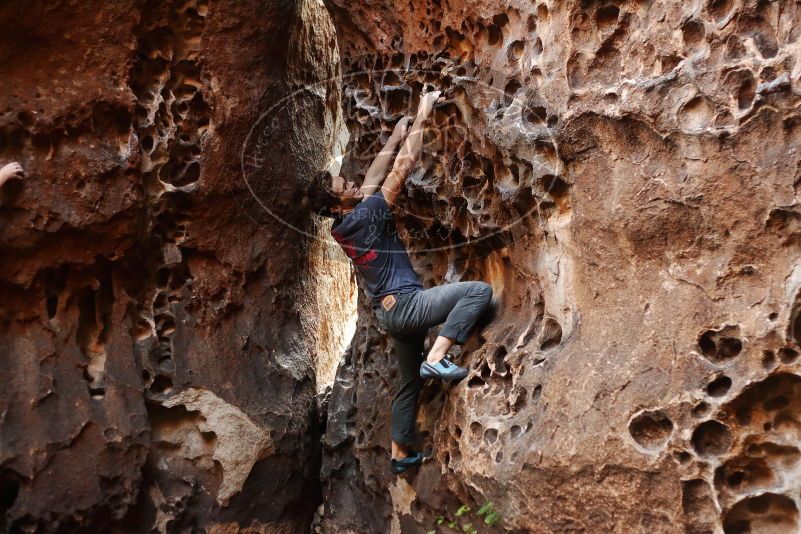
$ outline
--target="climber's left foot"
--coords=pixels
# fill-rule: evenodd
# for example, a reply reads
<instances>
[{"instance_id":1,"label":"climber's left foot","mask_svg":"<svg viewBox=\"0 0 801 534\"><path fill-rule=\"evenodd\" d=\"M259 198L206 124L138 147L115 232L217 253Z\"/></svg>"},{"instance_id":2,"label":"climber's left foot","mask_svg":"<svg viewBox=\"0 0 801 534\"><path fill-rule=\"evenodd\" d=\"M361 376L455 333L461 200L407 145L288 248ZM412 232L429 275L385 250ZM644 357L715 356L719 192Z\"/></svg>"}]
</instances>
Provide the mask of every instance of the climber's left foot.
<instances>
[{"instance_id":1,"label":"climber's left foot","mask_svg":"<svg viewBox=\"0 0 801 534\"><path fill-rule=\"evenodd\" d=\"M416 467L422 464L424 460L430 456L429 454L417 452L414 452L405 458L397 459L391 459L391 471L395 474L399 474L411 468Z\"/></svg>"}]
</instances>

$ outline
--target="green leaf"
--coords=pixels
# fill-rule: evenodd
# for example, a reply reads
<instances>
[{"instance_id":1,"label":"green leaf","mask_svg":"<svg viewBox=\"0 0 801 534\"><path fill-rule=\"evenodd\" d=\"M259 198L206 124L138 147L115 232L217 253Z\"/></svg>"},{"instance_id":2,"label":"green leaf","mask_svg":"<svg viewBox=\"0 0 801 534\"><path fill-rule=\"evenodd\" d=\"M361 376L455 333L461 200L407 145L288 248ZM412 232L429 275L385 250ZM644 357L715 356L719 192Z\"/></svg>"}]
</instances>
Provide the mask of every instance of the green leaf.
<instances>
[{"instance_id":1,"label":"green leaf","mask_svg":"<svg viewBox=\"0 0 801 534\"><path fill-rule=\"evenodd\" d=\"M446 519L442 516L437 516L436 519L436 523L437 525L441 525L445 520Z\"/></svg>"},{"instance_id":2,"label":"green leaf","mask_svg":"<svg viewBox=\"0 0 801 534\"><path fill-rule=\"evenodd\" d=\"M436 534L436 531L434 530L430 530L425 534Z\"/></svg>"},{"instance_id":3,"label":"green leaf","mask_svg":"<svg viewBox=\"0 0 801 534\"><path fill-rule=\"evenodd\" d=\"M473 526L472 524L463 524L462 527L463 532L467 534L476 534L476 530Z\"/></svg>"},{"instance_id":4,"label":"green leaf","mask_svg":"<svg viewBox=\"0 0 801 534\"><path fill-rule=\"evenodd\" d=\"M463 505L456 511L455 516L459 517L470 511L472 509L467 505Z\"/></svg>"},{"instance_id":5,"label":"green leaf","mask_svg":"<svg viewBox=\"0 0 801 534\"><path fill-rule=\"evenodd\" d=\"M491 501L487 501L476 513L478 516L482 516L493 511L493 504Z\"/></svg>"},{"instance_id":6,"label":"green leaf","mask_svg":"<svg viewBox=\"0 0 801 534\"><path fill-rule=\"evenodd\" d=\"M454 530L457 526L457 525L456 521L450 521L447 526L450 528L454 528Z\"/></svg>"},{"instance_id":7,"label":"green leaf","mask_svg":"<svg viewBox=\"0 0 801 534\"><path fill-rule=\"evenodd\" d=\"M493 511L487 515L484 521L487 525L492 526L493 526L500 522L501 517L500 516L497 512Z\"/></svg>"}]
</instances>

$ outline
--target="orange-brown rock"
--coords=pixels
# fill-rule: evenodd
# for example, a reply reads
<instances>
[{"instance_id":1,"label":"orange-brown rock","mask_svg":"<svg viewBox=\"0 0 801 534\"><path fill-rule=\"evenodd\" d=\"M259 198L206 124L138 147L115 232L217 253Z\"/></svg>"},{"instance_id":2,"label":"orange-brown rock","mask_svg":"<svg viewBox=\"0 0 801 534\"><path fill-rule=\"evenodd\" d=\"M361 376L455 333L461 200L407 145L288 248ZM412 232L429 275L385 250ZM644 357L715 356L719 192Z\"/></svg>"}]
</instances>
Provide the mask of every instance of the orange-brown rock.
<instances>
[{"instance_id":1,"label":"orange-brown rock","mask_svg":"<svg viewBox=\"0 0 801 534\"><path fill-rule=\"evenodd\" d=\"M311 244L319 228L290 202L328 155L337 118L338 85L328 81L329 96L303 94L274 119L271 145L246 144L263 113L306 81L331 79L337 68L335 51L327 45L334 35L327 12L314 2L195 0L34 2L0 4L0 162L20 160L27 175L4 186L0 220L0 527L11 532L209 531L248 527L255 532L304 531L319 501L319 445L315 377L316 355L327 347L316 332L320 316L316 269L327 261ZM273 201L275 214L305 229L306 238L263 211L256 199ZM246 151L260 163L243 174L242 154ZM317 119L328 114L330 125Z\"/></svg>"},{"instance_id":2,"label":"orange-brown rock","mask_svg":"<svg viewBox=\"0 0 801 534\"><path fill-rule=\"evenodd\" d=\"M488 532L793 532L799 529L801 440L801 240L801 7L793 1L709 0L399 2L179 0L31 2L0 3L0 163L22 161L27 175L3 186L0 220L0 526L12 532L128 531L307 532L315 509L314 530L333 533L428 532L463 504L473 509L458 521ZM299 194L313 173L339 157L343 174L359 178L399 117L412 112L422 91L443 90L427 134L425 155L410 177L397 221L426 285L481 278L494 286L494 309L457 356L471 370L464 382L445 388L430 383L421 395L420 444L435 454L419 471L396 478L389 473L389 408L397 376L391 351L360 294L359 322L330 392L319 395L347 329L353 298L348 266L325 239L328 227L302 210ZM484 525L474 511L489 500L502 519L498 527Z\"/></svg>"},{"instance_id":3,"label":"orange-brown rock","mask_svg":"<svg viewBox=\"0 0 801 534\"><path fill-rule=\"evenodd\" d=\"M740 0L565 2L367 1L356 6L335 0L332 7L343 64L343 104L352 141L343 168L354 175L364 172L370 150L424 90L441 89L448 99L435 110L425 157L410 179L400 221L415 263L426 285L482 278L493 285L495 315L460 352L471 373L462 383L444 389L434 383L423 390L419 422L422 446L433 447L435 457L415 474L396 478L389 473L389 409L396 377L392 353L363 301L356 336L331 394L324 463L325 505L319 524L323 532L425 532L464 503L474 508L492 500L507 529L517 532L791 532L799 529L800 402L801 276L799 241L801 163L801 10L797 3Z\"/></svg>"}]
</instances>

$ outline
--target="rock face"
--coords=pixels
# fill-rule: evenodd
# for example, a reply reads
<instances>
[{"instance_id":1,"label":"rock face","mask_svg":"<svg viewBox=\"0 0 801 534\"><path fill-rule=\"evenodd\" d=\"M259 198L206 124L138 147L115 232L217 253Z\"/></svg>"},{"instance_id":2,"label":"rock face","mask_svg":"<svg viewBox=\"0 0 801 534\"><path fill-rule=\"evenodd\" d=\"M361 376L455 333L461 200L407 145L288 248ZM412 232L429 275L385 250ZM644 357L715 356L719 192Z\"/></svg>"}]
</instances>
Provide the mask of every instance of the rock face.
<instances>
[{"instance_id":1,"label":"rock face","mask_svg":"<svg viewBox=\"0 0 801 534\"><path fill-rule=\"evenodd\" d=\"M791 532L801 528L801 367L801 63L801 9L797 2L739 0L566 2L332 1L138 0L29 1L0 4L0 163L20 159L28 174L0 190L0 528L10 531L306 532L319 503L316 530L334 533L426 532L464 503L474 509L457 520L479 526L474 510L489 500L503 521L488 532ZM328 396L318 396L348 333L353 297L349 266L325 238L329 228L299 208L301 187L345 145L342 173L359 177L398 118L414 109L422 90L445 91L430 124L425 155L409 179L397 222L426 285L481 278L494 287L494 309L459 355L472 372L460 385L428 385L421 396L420 445L434 448L434 457L417 472L396 478L389 474L389 408L397 378L392 355L361 294L358 327Z\"/></svg>"},{"instance_id":2,"label":"rock face","mask_svg":"<svg viewBox=\"0 0 801 534\"><path fill-rule=\"evenodd\" d=\"M332 286L324 296L316 273L323 267L348 279L348 270L313 243L317 233L328 233L294 205L296 194L330 154L338 131L338 58L330 16L317 2L195 0L4 2L0 8L0 162L21 160L28 176L5 185L0 210L0 474L0 529L6 531L108 531L112 528L146 532L234 531L241 526L264 532L305 531L319 500L319 449L315 370L342 334L333 326L318 334L322 306L329 300L347 302L348 284ZM321 91L297 94L270 114L269 130L259 121L295 88L320 80ZM325 314L332 325L340 317Z\"/></svg>"},{"instance_id":3,"label":"rock face","mask_svg":"<svg viewBox=\"0 0 801 534\"><path fill-rule=\"evenodd\" d=\"M336 25L343 69L343 106L351 138L343 172L359 176L400 115L414 110L423 89L442 89L447 101L435 108L425 155L408 182L406 200L396 219L426 285L481 278L494 286L494 313L460 353L471 374L452 388L428 385L421 396L421 446L434 447L434 458L415 474L396 478L388 472L390 405L397 377L392 354L363 299L355 338L337 375L330 400L323 467L325 505L318 527L325 532L426 532L464 503L474 508L492 500L506 529L522 532L793 532L801 528L798 468L801 464L801 370L798 363L801 339L801 8L797 3L742 0L566 2L365 1L357 6L335 0L330 8Z\"/></svg>"}]
</instances>

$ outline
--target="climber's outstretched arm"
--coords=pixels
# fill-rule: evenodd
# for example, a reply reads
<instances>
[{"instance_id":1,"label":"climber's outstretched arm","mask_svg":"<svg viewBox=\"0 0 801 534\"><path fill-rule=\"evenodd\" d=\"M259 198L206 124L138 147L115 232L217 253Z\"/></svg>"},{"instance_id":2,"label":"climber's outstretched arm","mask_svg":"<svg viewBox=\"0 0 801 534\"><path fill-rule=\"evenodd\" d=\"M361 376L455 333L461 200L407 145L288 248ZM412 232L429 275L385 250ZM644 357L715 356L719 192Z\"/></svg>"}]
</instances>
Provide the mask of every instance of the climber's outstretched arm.
<instances>
[{"instance_id":1,"label":"climber's outstretched arm","mask_svg":"<svg viewBox=\"0 0 801 534\"><path fill-rule=\"evenodd\" d=\"M392 133L381 151L368 169L363 183L361 189L365 197L373 194L379 189L387 176L388 170L395 156L397 148L405 139L408 128L409 118L405 117L398 121Z\"/></svg>"},{"instance_id":2,"label":"climber's outstretched arm","mask_svg":"<svg viewBox=\"0 0 801 534\"><path fill-rule=\"evenodd\" d=\"M440 95L440 91L433 91L421 97L416 118L409 134L395 161L392 169L381 188L385 199L390 204L394 202L404 184L406 179L420 155L422 148L424 124L430 115L433 108L434 103Z\"/></svg>"}]
</instances>

